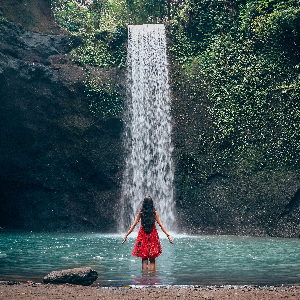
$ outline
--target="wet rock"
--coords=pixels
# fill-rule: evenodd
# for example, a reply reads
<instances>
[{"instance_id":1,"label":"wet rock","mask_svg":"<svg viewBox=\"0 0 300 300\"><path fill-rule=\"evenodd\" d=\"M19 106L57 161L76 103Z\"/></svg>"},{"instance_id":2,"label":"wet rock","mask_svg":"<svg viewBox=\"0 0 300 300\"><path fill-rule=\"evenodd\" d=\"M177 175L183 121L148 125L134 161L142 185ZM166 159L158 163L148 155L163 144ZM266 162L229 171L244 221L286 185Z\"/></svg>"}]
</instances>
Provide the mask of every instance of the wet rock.
<instances>
[{"instance_id":1,"label":"wet rock","mask_svg":"<svg viewBox=\"0 0 300 300\"><path fill-rule=\"evenodd\" d=\"M98 273L94 270L89 267L82 267L84 268L79 268L67 269L58 271L54 271L50 273L43 278L43 283L63 284L67 283L71 284L82 285L91 285L98 277Z\"/></svg>"},{"instance_id":2,"label":"wet rock","mask_svg":"<svg viewBox=\"0 0 300 300\"><path fill-rule=\"evenodd\" d=\"M70 37L65 34L56 35L30 31L1 18L0 23L0 116L1 138L0 161L0 191L1 195L0 212L0 228L9 228L33 230L90 231L105 231L114 229L114 208L119 197L122 162L122 145L121 141L122 121L117 116L104 118L90 111L90 101L85 92L85 84L87 73L92 73L95 78L106 80L119 80L121 75L112 74L113 69L107 70L86 66L85 69L73 63L69 54L70 48Z\"/></svg>"}]
</instances>

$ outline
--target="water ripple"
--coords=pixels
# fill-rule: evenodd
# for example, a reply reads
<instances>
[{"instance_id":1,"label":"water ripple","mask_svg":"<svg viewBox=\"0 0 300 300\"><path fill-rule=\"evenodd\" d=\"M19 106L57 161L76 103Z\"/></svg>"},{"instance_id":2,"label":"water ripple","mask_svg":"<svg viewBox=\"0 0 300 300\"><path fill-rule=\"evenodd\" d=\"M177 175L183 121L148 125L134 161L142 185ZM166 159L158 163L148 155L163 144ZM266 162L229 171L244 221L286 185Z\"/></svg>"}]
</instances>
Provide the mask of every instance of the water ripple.
<instances>
[{"instance_id":1,"label":"water ripple","mask_svg":"<svg viewBox=\"0 0 300 300\"><path fill-rule=\"evenodd\" d=\"M141 273L141 260L130 255L135 240L133 235L125 244L121 244L122 235L118 234L50 233L1 233L0 238L0 279L10 278L40 279L49 272L54 270L84 266L91 266L97 270L99 274L98 282L102 285L180 284L277 284L300 283L300 240L292 239L260 238L224 236L202 236L174 235L175 244L171 245L166 239L162 238L163 253L157 260L157 273L150 275Z\"/></svg>"}]
</instances>

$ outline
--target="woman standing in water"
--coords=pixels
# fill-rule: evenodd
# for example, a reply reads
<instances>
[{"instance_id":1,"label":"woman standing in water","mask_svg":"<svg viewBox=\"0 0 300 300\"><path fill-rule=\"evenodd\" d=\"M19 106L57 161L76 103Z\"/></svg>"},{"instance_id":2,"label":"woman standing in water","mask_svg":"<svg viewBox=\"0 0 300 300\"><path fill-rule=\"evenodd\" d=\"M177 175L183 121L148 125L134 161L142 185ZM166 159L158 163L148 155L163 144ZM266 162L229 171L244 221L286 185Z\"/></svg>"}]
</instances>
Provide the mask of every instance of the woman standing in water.
<instances>
[{"instance_id":1,"label":"woman standing in water","mask_svg":"<svg viewBox=\"0 0 300 300\"><path fill-rule=\"evenodd\" d=\"M150 271L155 271L155 258L159 256L162 252L162 249L158 234L155 225L155 221L158 223L162 230L166 235L171 243L173 244L173 240L166 230L162 224L157 211L155 210L152 198L150 196L146 196L143 201L142 208L138 213L133 223L127 233L123 239L122 244L126 241L128 235L132 232L136 225L141 218L141 225L139 230L138 235L133 248L132 255L142 258L142 270L144 271L148 270L148 262L151 263L149 267Z\"/></svg>"}]
</instances>

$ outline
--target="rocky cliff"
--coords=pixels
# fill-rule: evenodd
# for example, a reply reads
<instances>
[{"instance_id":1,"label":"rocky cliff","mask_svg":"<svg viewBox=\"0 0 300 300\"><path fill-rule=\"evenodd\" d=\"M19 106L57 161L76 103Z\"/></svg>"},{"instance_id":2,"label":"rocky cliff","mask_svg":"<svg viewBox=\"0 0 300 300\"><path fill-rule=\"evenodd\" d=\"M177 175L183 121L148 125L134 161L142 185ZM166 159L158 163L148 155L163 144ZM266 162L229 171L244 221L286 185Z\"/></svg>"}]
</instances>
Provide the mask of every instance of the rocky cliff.
<instances>
[{"instance_id":1,"label":"rocky cliff","mask_svg":"<svg viewBox=\"0 0 300 300\"><path fill-rule=\"evenodd\" d=\"M48 1L6 1L0 5L2 13L0 20L0 95L1 100L0 119L1 136L0 161L0 227L36 230L114 230L115 223L113 217L114 207L119 196L121 161L121 142L122 122L120 118L100 118L90 110L91 103L85 92L85 82L88 74L106 80L113 78L122 82L123 75L113 69L105 70L74 64L68 54L74 42L55 25Z\"/></svg>"},{"instance_id":2,"label":"rocky cliff","mask_svg":"<svg viewBox=\"0 0 300 300\"><path fill-rule=\"evenodd\" d=\"M1 101L0 112L1 143L0 152L0 227L33 230L81 230L114 231L116 227L116 218L123 164L122 134L123 124L121 116L103 116L93 109L94 101L101 101L106 99L91 100L87 92L87 81L92 77L107 85L124 100L124 70L112 67L100 68L74 62L68 52L81 41L61 30L54 22L48 0L3 1L0 5L0 97ZM251 162L251 156L224 160L222 154L234 152L234 146L228 140L218 144L212 142L217 130L210 114L211 104L207 99L206 90L186 76L186 72L177 64L171 54L171 83L173 99L173 140L174 146L176 202L181 229L194 233L267 235L293 237L299 237L300 203L300 180L297 166L285 166L280 169L262 165L257 155Z\"/></svg>"}]
</instances>

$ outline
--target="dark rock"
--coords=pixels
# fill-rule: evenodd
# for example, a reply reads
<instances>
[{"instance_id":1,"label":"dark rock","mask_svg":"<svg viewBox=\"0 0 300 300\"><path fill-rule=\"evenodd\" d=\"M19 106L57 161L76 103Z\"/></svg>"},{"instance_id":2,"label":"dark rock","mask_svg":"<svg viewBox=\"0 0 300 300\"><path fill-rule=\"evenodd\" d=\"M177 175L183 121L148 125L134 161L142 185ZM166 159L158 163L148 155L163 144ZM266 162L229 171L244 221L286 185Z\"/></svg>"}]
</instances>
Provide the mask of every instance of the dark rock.
<instances>
[{"instance_id":1,"label":"dark rock","mask_svg":"<svg viewBox=\"0 0 300 300\"><path fill-rule=\"evenodd\" d=\"M98 277L98 273L94 270L89 267L81 267L83 268L79 268L67 269L58 271L54 271L50 273L43 278L43 282L46 283L58 284L62 284L66 283L80 285L86 285L84 286L91 285Z\"/></svg>"},{"instance_id":2,"label":"dark rock","mask_svg":"<svg viewBox=\"0 0 300 300\"><path fill-rule=\"evenodd\" d=\"M22 27L7 21L0 20L0 126L1 130L0 167L0 226L11 229L81 231L113 231L115 226L114 213L120 191L120 180L122 172L122 145L121 141L122 121L118 116L104 118L90 110L90 101L85 92L87 73L102 81L108 80L110 84L122 81L123 73L114 69L105 70L88 66L84 68L73 63L68 53L70 49L69 36L62 34L54 35L28 31Z\"/></svg>"},{"instance_id":3,"label":"dark rock","mask_svg":"<svg viewBox=\"0 0 300 300\"><path fill-rule=\"evenodd\" d=\"M55 34L62 33L62 29L56 24L51 8L51 0L28 0L24 1L16 0L5 0L0 2L0 17L2 15L10 21L20 25L26 29L31 31L47 33L48 34Z\"/></svg>"}]
</instances>

